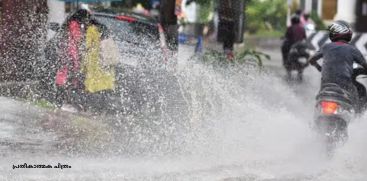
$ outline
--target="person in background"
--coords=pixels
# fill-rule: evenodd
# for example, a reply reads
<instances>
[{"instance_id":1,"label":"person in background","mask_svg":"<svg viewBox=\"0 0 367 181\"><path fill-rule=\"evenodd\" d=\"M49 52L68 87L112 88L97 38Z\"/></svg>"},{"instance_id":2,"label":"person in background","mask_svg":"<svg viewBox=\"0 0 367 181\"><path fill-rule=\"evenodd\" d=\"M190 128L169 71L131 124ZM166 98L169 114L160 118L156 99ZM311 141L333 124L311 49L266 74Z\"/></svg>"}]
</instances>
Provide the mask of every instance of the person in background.
<instances>
[{"instance_id":1,"label":"person in background","mask_svg":"<svg viewBox=\"0 0 367 181\"><path fill-rule=\"evenodd\" d=\"M101 50L100 57L101 57L100 61L101 65L104 70L109 70L112 72L114 72L115 67L119 62L119 61L121 58L119 50L117 45L113 38L111 36L111 32L107 28L103 28L101 36L101 44L100 46Z\"/></svg>"},{"instance_id":2,"label":"person in background","mask_svg":"<svg viewBox=\"0 0 367 181\"><path fill-rule=\"evenodd\" d=\"M219 6L218 12L219 22L218 31L219 39L223 41L223 49L226 56L229 61L232 61L234 58L234 54L233 52L235 40L235 30L234 32L235 26L235 18L234 5L232 0L223 0Z\"/></svg>"},{"instance_id":3,"label":"person in background","mask_svg":"<svg viewBox=\"0 0 367 181\"><path fill-rule=\"evenodd\" d=\"M310 18L310 14L309 13L305 13L307 14L304 14L304 18L305 22L304 23L304 27L307 33L308 32L314 32L316 28L314 21Z\"/></svg>"},{"instance_id":4,"label":"person in background","mask_svg":"<svg viewBox=\"0 0 367 181\"><path fill-rule=\"evenodd\" d=\"M283 65L285 68L286 69L288 78L292 77L291 76L292 64L291 60L289 60L289 50L290 52L292 46L298 42L300 42L306 39L306 33L304 28L300 23L300 19L298 15L293 15L291 19L291 26L287 28L287 29L283 43L281 48L283 61Z\"/></svg>"},{"instance_id":5,"label":"person in background","mask_svg":"<svg viewBox=\"0 0 367 181\"><path fill-rule=\"evenodd\" d=\"M88 25L86 33L86 49L85 56L83 61L82 70L85 76L84 83L86 98L86 104L92 108L100 110L105 109L108 105L109 101L108 100L109 96L114 92L115 88L115 66L119 60L119 54L117 46L114 42L112 38L110 38L110 34L107 28L103 25L94 20L93 19L89 25Z\"/></svg>"},{"instance_id":6,"label":"person in background","mask_svg":"<svg viewBox=\"0 0 367 181\"><path fill-rule=\"evenodd\" d=\"M82 94L83 86L83 76L80 71L80 66L82 58L83 52L83 45L85 28L88 23L90 17L90 13L85 9L80 9L68 19L65 29L66 28L65 38L66 42L62 43L62 50L63 58L57 62L58 66L58 70L56 72L55 85L56 83L56 105L64 110L66 110L74 112L80 109L80 94Z\"/></svg>"},{"instance_id":7,"label":"person in background","mask_svg":"<svg viewBox=\"0 0 367 181\"><path fill-rule=\"evenodd\" d=\"M161 0L159 8L160 8L160 22L162 27L164 31L166 42L168 48L173 54L177 54L178 50L178 27L177 16L180 12L179 11L180 9L176 6L182 0Z\"/></svg>"},{"instance_id":8,"label":"person in background","mask_svg":"<svg viewBox=\"0 0 367 181\"><path fill-rule=\"evenodd\" d=\"M299 17L300 21L300 25L304 27L306 23L305 15L303 10L302 9L298 9L297 11L296 9L295 15Z\"/></svg>"}]
</instances>

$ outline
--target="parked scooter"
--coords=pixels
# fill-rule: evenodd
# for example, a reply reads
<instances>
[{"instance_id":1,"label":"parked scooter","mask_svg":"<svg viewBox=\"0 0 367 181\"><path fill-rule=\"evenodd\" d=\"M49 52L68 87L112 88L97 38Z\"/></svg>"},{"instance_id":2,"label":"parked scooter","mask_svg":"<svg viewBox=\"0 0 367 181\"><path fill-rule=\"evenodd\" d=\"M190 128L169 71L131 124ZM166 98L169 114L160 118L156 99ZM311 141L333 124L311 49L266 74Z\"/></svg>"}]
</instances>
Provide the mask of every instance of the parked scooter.
<instances>
[{"instance_id":1,"label":"parked scooter","mask_svg":"<svg viewBox=\"0 0 367 181\"><path fill-rule=\"evenodd\" d=\"M323 138L326 146L327 153L332 154L337 145L345 143L348 137L348 125L351 120L360 114L365 110L367 105L366 102L367 98L366 89L364 85L357 81L357 77L361 75L367 75L367 71L361 68L357 68L359 69L354 69L353 84L357 87L358 95L357 102L353 101L348 93L336 84L329 84L324 87L317 97L315 112L315 117L314 121L316 129Z\"/></svg>"}]
</instances>

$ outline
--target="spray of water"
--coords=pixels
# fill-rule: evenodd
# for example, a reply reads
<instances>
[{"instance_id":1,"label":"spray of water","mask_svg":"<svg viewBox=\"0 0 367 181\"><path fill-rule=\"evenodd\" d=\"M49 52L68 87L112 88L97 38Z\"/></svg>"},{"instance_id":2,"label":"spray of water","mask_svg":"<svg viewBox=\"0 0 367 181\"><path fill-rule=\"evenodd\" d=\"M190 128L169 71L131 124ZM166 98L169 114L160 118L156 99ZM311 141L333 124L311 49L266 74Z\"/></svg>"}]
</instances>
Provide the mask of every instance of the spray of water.
<instances>
[{"instance_id":1,"label":"spray of water","mask_svg":"<svg viewBox=\"0 0 367 181\"><path fill-rule=\"evenodd\" d=\"M175 76L180 88L171 91L180 93L185 104L177 107L185 111L186 116L173 120L172 126L183 125L176 122L185 122L187 127L181 137L171 137L170 143L177 148L168 156L150 156L147 162L139 160L133 160L133 165L140 167L142 162L156 168L145 176L158 179L177 178L187 179L198 178L203 179L238 178L258 180L276 179L305 180L341 180L351 178L360 180L364 177L366 160L363 155L366 148L361 141L365 134L363 130L366 125L362 120L352 124L350 128L350 141L338 150L332 159L326 157L323 146L314 132L310 127L313 117L313 97L301 97L280 78L271 73L260 72L254 67L243 65L223 65L217 62L206 64L194 59L188 61L180 62ZM305 73L310 73L316 73L309 70ZM161 150L166 154L165 147Z\"/></svg>"},{"instance_id":2,"label":"spray of water","mask_svg":"<svg viewBox=\"0 0 367 181\"><path fill-rule=\"evenodd\" d=\"M191 124L195 131L189 145L189 149L193 155L224 165L244 165L249 168L257 168L262 171L267 170L276 178L285 174L306 174L305 169L313 169L315 164L310 164L309 159L319 161L320 157L318 153L321 148L309 127L309 123L312 119L312 109L306 107L311 103L304 104L287 85L279 78L244 65L228 66L204 65L200 63L190 61L181 69L184 79L182 85L190 96Z\"/></svg>"},{"instance_id":3,"label":"spray of water","mask_svg":"<svg viewBox=\"0 0 367 181\"><path fill-rule=\"evenodd\" d=\"M333 158L328 159L323 152L323 146L309 126L313 116L313 95L301 96L293 89L306 89L307 85L294 88L289 86L280 78L272 73L261 72L255 67L244 65L224 65L215 61L209 64L203 63L196 59L190 59L180 58L176 71L163 73L155 72L158 81L151 81L150 74L141 79L143 84L138 87L147 90L152 90L156 98L147 99L150 104L136 114L123 117L113 118L110 132L114 135L110 146L106 146L104 157L90 158L92 157L50 158L44 161L55 163L62 160L74 168L61 173L57 170L50 170L46 172L41 170L15 170L13 174L6 174L3 168L4 179L20 180L32 178L43 180L68 180L72 179L85 180L212 180L238 178L245 180L363 180L366 176L367 159L364 155L367 147L363 140L366 134L363 128L367 128L366 116L363 116L350 125L350 138L347 143L337 150ZM38 162L40 158L24 159L20 161ZM151 100L159 104L159 109L153 108ZM148 91L146 95L153 95Z\"/></svg>"}]
</instances>

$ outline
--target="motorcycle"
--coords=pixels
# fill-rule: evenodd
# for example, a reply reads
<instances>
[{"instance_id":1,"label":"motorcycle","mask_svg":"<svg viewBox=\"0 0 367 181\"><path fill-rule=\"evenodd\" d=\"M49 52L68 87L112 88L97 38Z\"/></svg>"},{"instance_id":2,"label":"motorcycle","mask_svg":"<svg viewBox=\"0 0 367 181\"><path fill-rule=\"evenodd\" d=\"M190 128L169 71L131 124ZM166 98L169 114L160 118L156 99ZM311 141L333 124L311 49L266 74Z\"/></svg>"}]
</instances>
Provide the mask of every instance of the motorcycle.
<instances>
[{"instance_id":1,"label":"motorcycle","mask_svg":"<svg viewBox=\"0 0 367 181\"><path fill-rule=\"evenodd\" d=\"M367 98L366 89L364 85L357 81L357 77L361 75L367 75L367 71L361 68L357 68L359 69L354 69L353 83L357 89L358 95L357 100L353 101L347 91L343 89L336 84L328 84L323 87L319 94L316 98L316 104L314 117L314 121L317 132L321 135L325 144L327 153L331 156L336 147L343 144L347 141L348 137L348 126L351 120L362 113L366 108L367 104L366 103Z\"/></svg>"},{"instance_id":2,"label":"motorcycle","mask_svg":"<svg viewBox=\"0 0 367 181\"><path fill-rule=\"evenodd\" d=\"M287 60L284 65L287 72L287 76L288 80L291 80L292 78L291 72L293 71L297 71L298 72L297 77L298 82L303 80L303 73L304 69L308 66L308 61L307 61L310 56L310 55L307 42L303 41L301 41L292 45L290 49L286 60Z\"/></svg>"}]
</instances>

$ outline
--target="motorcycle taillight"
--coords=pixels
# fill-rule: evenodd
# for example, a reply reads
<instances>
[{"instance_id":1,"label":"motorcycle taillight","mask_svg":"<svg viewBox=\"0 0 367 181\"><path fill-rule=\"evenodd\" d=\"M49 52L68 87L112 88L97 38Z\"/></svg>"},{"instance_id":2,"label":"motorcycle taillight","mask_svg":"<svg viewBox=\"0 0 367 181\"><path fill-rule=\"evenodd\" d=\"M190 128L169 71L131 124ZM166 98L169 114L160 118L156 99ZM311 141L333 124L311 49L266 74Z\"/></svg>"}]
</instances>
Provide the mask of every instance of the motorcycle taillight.
<instances>
[{"instance_id":1,"label":"motorcycle taillight","mask_svg":"<svg viewBox=\"0 0 367 181\"><path fill-rule=\"evenodd\" d=\"M329 115L332 114L336 114L337 112L337 110L339 107L338 103L330 101L322 101L321 104L322 109L322 113Z\"/></svg>"}]
</instances>

